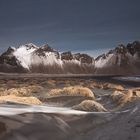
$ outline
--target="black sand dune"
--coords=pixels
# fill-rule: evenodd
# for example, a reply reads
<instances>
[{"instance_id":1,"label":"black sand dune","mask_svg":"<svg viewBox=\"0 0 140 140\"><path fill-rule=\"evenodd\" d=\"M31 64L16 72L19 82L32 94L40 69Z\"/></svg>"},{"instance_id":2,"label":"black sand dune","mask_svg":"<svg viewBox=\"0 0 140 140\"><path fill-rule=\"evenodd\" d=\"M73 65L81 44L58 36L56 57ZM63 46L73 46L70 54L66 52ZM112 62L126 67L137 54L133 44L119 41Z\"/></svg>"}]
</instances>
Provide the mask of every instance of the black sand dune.
<instances>
[{"instance_id":1,"label":"black sand dune","mask_svg":"<svg viewBox=\"0 0 140 140\"><path fill-rule=\"evenodd\" d=\"M39 99L42 103L42 105L33 105L17 104L17 103L8 101L0 104L0 140L66 140L139 140L140 136L140 98L132 97L132 100L119 107L117 101L112 100L111 95L114 91L124 92L132 88L136 88L139 89L140 81L131 79L132 80L124 80L120 77L106 76L97 76L95 77L90 75L76 76L66 76L53 77L46 75L39 75L35 77L35 75L24 75L26 76L16 74L16 76L11 74L6 76L2 73L0 77L1 94L9 93L3 91L7 88L7 91L12 88L17 89L23 88L26 95L26 90L34 92L31 96L34 96ZM95 98L77 95L73 96L64 94L57 96L49 96L44 98L44 94L45 95L49 94L50 90L55 89L63 89L63 87L75 86L76 85L81 85L90 89L94 93ZM74 107L79 104L83 101L89 101L87 100L99 102L107 111L101 112L94 110L76 110ZM123 89L119 86L109 85L111 84L119 84L125 88ZM20 92L20 96L24 96ZM88 109L88 105L84 108ZM1 99L3 95L1 95L0 99ZM28 96L26 99L28 99L29 95ZM28 88L32 88L29 90Z\"/></svg>"},{"instance_id":2,"label":"black sand dune","mask_svg":"<svg viewBox=\"0 0 140 140\"><path fill-rule=\"evenodd\" d=\"M44 140L42 139L53 140L57 139L60 140L65 140L65 139L69 140L73 139L74 140L113 140L111 139L118 140L139 140L140 132L140 102L136 101L133 105L131 105L129 109L121 112L112 113L106 112L108 113L100 113L76 114L61 114L60 112L56 113L23 113L19 115L7 116L0 116L0 139L3 140ZM12 105L11 108L12 110Z\"/></svg>"}]
</instances>

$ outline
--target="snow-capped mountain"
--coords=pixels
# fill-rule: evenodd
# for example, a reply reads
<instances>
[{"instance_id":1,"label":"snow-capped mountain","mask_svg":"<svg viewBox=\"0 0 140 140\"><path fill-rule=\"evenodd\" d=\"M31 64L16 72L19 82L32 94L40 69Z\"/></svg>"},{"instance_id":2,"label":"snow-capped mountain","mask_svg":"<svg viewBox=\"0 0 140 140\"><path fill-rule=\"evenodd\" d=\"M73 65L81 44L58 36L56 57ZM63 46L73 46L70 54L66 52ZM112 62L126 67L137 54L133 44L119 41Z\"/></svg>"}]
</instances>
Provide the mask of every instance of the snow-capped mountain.
<instances>
[{"instance_id":1,"label":"snow-capped mountain","mask_svg":"<svg viewBox=\"0 0 140 140\"><path fill-rule=\"evenodd\" d=\"M135 41L135 42L127 44L126 46L122 45L122 44L105 54L103 54L99 56L94 60L94 58L86 54L83 54L79 53L73 54L69 51L60 53L60 52L52 48L47 44L40 47L38 47L35 45L31 43L24 45L22 45L17 48L13 47L9 47L7 51L0 56L0 71L3 72L21 72L54 73L77 73L77 74L81 73L106 74L122 75L131 74L140 74L140 43L139 41Z\"/></svg>"},{"instance_id":2,"label":"snow-capped mountain","mask_svg":"<svg viewBox=\"0 0 140 140\"><path fill-rule=\"evenodd\" d=\"M99 56L95 59L95 73L102 74L140 74L140 42L136 41L135 42L127 44L127 46L122 45L122 44L117 47L113 50L111 50L107 53Z\"/></svg>"},{"instance_id":3,"label":"snow-capped mountain","mask_svg":"<svg viewBox=\"0 0 140 140\"><path fill-rule=\"evenodd\" d=\"M77 53L79 54L73 54L70 52L65 52L61 53L52 48L47 44L43 46L39 47L31 43L28 44L19 46L18 48L13 47L9 47L7 51L0 56L0 71L7 72L34 72L53 73L89 73L93 72L94 64L94 59L88 55L87 54L83 54Z\"/></svg>"}]
</instances>

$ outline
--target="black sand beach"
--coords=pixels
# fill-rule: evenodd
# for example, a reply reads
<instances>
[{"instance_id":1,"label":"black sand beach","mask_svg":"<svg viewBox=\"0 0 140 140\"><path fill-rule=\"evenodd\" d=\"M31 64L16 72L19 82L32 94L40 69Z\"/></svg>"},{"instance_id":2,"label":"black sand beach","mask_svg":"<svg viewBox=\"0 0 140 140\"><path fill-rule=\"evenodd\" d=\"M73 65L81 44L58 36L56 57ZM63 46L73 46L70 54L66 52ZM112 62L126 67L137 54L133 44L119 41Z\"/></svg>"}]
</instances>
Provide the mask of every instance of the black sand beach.
<instances>
[{"instance_id":1,"label":"black sand beach","mask_svg":"<svg viewBox=\"0 0 140 140\"><path fill-rule=\"evenodd\" d=\"M0 80L1 87L5 87L6 90L13 88L21 87L29 85L39 85L43 87L43 92L40 88L40 93L37 92L33 94L44 104L40 105L32 105L17 103L10 100L6 101L5 103L1 103L0 108L0 139L3 140L56 140L54 139L61 140L101 140L139 140L140 134L140 103L139 98L126 103L124 106L117 108L117 103L110 98L110 96L114 90L118 90L120 91L119 86L115 87L116 89L113 87L107 88L103 87L103 88L97 86L100 82L101 84L105 83L118 84L123 86L126 90L135 88L139 88L140 82L137 81L122 80L113 76L97 76L95 77L90 75L88 76L66 76L54 77L43 75L45 76L24 75L26 76L9 75L5 76L1 73ZM75 106L85 100L94 100L90 97L78 96L67 96L67 95L43 98L46 92L48 92L53 89L63 89L63 87L76 86L78 84L89 88L94 94L96 98L96 101L103 105L107 110L107 111L82 110L74 110ZM91 88L91 82L98 83L95 88Z\"/></svg>"}]
</instances>

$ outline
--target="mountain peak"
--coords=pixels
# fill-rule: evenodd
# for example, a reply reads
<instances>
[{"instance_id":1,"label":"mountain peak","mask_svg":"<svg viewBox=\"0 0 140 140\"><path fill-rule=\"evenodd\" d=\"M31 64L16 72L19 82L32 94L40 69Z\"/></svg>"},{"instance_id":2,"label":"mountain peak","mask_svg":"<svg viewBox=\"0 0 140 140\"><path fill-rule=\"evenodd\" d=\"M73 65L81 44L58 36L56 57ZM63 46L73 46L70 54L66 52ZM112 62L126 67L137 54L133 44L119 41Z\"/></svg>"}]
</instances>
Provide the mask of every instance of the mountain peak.
<instances>
[{"instance_id":1,"label":"mountain peak","mask_svg":"<svg viewBox=\"0 0 140 140\"><path fill-rule=\"evenodd\" d=\"M47 44L46 44L42 46L41 45L40 50L42 50L46 52L56 52L56 50L52 48Z\"/></svg>"},{"instance_id":2,"label":"mountain peak","mask_svg":"<svg viewBox=\"0 0 140 140\"><path fill-rule=\"evenodd\" d=\"M34 49L38 49L38 47L34 44L32 43L28 43L24 45L20 45L17 49L24 48L26 48L26 50Z\"/></svg>"},{"instance_id":3,"label":"mountain peak","mask_svg":"<svg viewBox=\"0 0 140 140\"><path fill-rule=\"evenodd\" d=\"M98 56L95 60L96 73L100 73L117 74L121 74L130 73L130 74L139 72L140 71L139 66L140 68L140 43L139 41L135 41L126 45L121 44L117 47L114 49L105 54Z\"/></svg>"},{"instance_id":4,"label":"mountain peak","mask_svg":"<svg viewBox=\"0 0 140 140\"><path fill-rule=\"evenodd\" d=\"M71 51L69 51L61 53L61 59L64 60L72 60L73 59L73 55L72 55Z\"/></svg>"},{"instance_id":5,"label":"mountain peak","mask_svg":"<svg viewBox=\"0 0 140 140\"><path fill-rule=\"evenodd\" d=\"M123 54L127 52L127 48L122 44L119 44L118 47L115 48L115 52L118 53Z\"/></svg>"},{"instance_id":6,"label":"mountain peak","mask_svg":"<svg viewBox=\"0 0 140 140\"><path fill-rule=\"evenodd\" d=\"M32 43L29 43L21 46L17 48L17 49L13 47L9 47L7 51L0 56L0 69L2 69L6 70L8 65L9 71L13 69L16 70L19 68L25 69L25 70L33 72L41 72L50 73L54 72L59 73L83 73L94 72L100 74L125 74L126 72L131 74L132 73L138 73L139 75L140 69L140 43L139 41L135 41L126 45L121 44L117 47L113 49L106 53L99 56L94 60L94 58L86 54L84 54L78 53L74 54L69 51L61 53L52 48L47 44L44 45L40 47L38 47Z\"/></svg>"},{"instance_id":7,"label":"mountain peak","mask_svg":"<svg viewBox=\"0 0 140 140\"><path fill-rule=\"evenodd\" d=\"M47 57L45 56L50 54L48 53L56 54L57 57L59 57L59 53L54 49L52 48L47 44L46 44L42 46L35 51L35 55L36 54L39 56Z\"/></svg>"},{"instance_id":8,"label":"mountain peak","mask_svg":"<svg viewBox=\"0 0 140 140\"><path fill-rule=\"evenodd\" d=\"M16 48L12 46L8 46L10 47L7 49L7 52L11 52L10 53L15 51L16 49Z\"/></svg>"},{"instance_id":9,"label":"mountain peak","mask_svg":"<svg viewBox=\"0 0 140 140\"><path fill-rule=\"evenodd\" d=\"M2 54L3 56L6 55L10 55L17 49L14 47L10 46L7 50L7 51Z\"/></svg>"},{"instance_id":10,"label":"mountain peak","mask_svg":"<svg viewBox=\"0 0 140 140\"><path fill-rule=\"evenodd\" d=\"M86 63L84 64L88 63L86 64L92 64L93 62L93 57L92 57L87 54L76 53L75 55L74 53L74 58L82 63Z\"/></svg>"}]
</instances>

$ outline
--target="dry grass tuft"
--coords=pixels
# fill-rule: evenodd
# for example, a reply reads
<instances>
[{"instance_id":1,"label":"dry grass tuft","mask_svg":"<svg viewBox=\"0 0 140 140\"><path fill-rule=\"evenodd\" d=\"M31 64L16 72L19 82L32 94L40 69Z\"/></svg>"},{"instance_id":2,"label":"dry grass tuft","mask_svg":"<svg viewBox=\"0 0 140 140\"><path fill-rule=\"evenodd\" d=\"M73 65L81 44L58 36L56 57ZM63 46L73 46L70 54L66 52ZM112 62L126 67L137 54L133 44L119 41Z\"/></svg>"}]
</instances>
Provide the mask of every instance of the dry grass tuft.
<instances>
[{"instance_id":1,"label":"dry grass tuft","mask_svg":"<svg viewBox=\"0 0 140 140\"><path fill-rule=\"evenodd\" d=\"M0 89L0 96L4 96L5 95L5 91L6 89L2 87Z\"/></svg>"},{"instance_id":2,"label":"dry grass tuft","mask_svg":"<svg viewBox=\"0 0 140 140\"><path fill-rule=\"evenodd\" d=\"M1 96L0 99L0 103L11 102L20 103L21 104L36 105L41 105L42 103L40 100L35 97L19 97L12 95L9 95L5 96Z\"/></svg>"},{"instance_id":3,"label":"dry grass tuft","mask_svg":"<svg viewBox=\"0 0 140 140\"><path fill-rule=\"evenodd\" d=\"M61 79L62 80L57 80L57 85L70 86L74 86L80 83L74 79L65 80Z\"/></svg>"},{"instance_id":4,"label":"dry grass tuft","mask_svg":"<svg viewBox=\"0 0 140 140\"><path fill-rule=\"evenodd\" d=\"M134 96L139 97L140 97L140 89L138 88L139 89L134 89L133 92Z\"/></svg>"},{"instance_id":5,"label":"dry grass tuft","mask_svg":"<svg viewBox=\"0 0 140 140\"><path fill-rule=\"evenodd\" d=\"M91 111L89 112L94 111L101 112L105 112L108 110L104 108L103 105L102 105L99 103L93 100L85 100L83 101L78 105L77 105L72 108L76 110L87 111Z\"/></svg>"},{"instance_id":6,"label":"dry grass tuft","mask_svg":"<svg viewBox=\"0 0 140 140\"><path fill-rule=\"evenodd\" d=\"M140 91L135 91L136 96L139 97L140 97Z\"/></svg>"},{"instance_id":7,"label":"dry grass tuft","mask_svg":"<svg viewBox=\"0 0 140 140\"><path fill-rule=\"evenodd\" d=\"M115 90L111 95L111 98L115 101L117 101L125 95L123 92Z\"/></svg>"},{"instance_id":8,"label":"dry grass tuft","mask_svg":"<svg viewBox=\"0 0 140 140\"><path fill-rule=\"evenodd\" d=\"M119 106L124 106L126 103L131 102L134 96L133 95L133 91L132 90L128 90L126 94L125 93L123 97L122 95L122 99L121 97L118 102Z\"/></svg>"},{"instance_id":9,"label":"dry grass tuft","mask_svg":"<svg viewBox=\"0 0 140 140\"><path fill-rule=\"evenodd\" d=\"M44 89L40 86L37 86L34 85L25 87L17 88L12 88L1 92L4 93L0 95L2 96L3 95L12 95L24 97L25 95L25 97L32 96L34 92L35 93L38 93Z\"/></svg>"},{"instance_id":10,"label":"dry grass tuft","mask_svg":"<svg viewBox=\"0 0 140 140\"><path fill-rule=\"evenodd\" d=\"M124 94L124 96L119 100L119 104L123 105L127 103L128 102L130 102L134 100L135 99L140 97L140 90L130 90L132 89L128 90L126 94Z\"/></svg>"},{"instance_id":11,"label":"dry grass tuft","mask_svg":"<svg viewBox=\"0 0 140 140\"><path fill-rule=\"evenodd\" d=\"M7 91L7 95L13 95L22 97L27 96L31 96L32 95L30 89L25 88L25 87L21 88L12 88L8 90Z\"/></svg>"},{"instance_id":12,"label":"dry grass tuft","mask_svg":"<svg viewBox=\"0 0 140 140\"><path fill-rule=\"evenodd\" d=\"M105 83L103 86L103 89L111 89L120 90L120 91L124 90L124 87L120 85L113 84L109 83Z\"/></svg>"},{"instance_id":13,"label":"dry grass tuft","mask_svg":"<svg viewBox=\"0 0 140 140\"><path fill-rule=\"evenodd\" d=\"M48 94L48 96L54 97L52 96L83 96L88 97L95 98L94 95L94 93L88 88L80 86L72 86L68 87L64 87L63 89L52 89Z\"/></svg>"},{"instance_id":14,"label":"dry grass tuft","mask_svg":"<svg viewBox=\"0 0 140 140\"><path fill-rule=\"evenodd\" d=\"M88 87L93 89L94 88L104 89L103 88L103 84L98 82L94 82L90 83L87 85Z\"/></svg>"},{"instance_id":15,"label":"dry grass tuft","mask_svg":"<svg viewBox=\"0 0 140 140\"><path fill-rule=\"evenodd\" d=\"M30 85L32 86L27 86L26 89L31 89L29 90L33 93L38 93L43 90L43 87L38 85Z\"/></svg>"},{"instance_id":16,"label":"dry grass tuft","mask_svg":"<svg viewBox=\"0 0 140 140\"><path fill-rule=\"evenodd\" d=\"M113 94L111 96L113 100L117 101L118 107L113 110L115 110L119 109L129 102L131 102L140 97L140 91L138 90L130 89L128 90L124 90L123 92L121 91L117 91L113 92Z\"/></svg>"}]
</instances>

